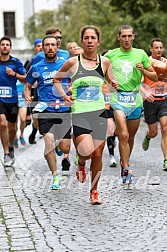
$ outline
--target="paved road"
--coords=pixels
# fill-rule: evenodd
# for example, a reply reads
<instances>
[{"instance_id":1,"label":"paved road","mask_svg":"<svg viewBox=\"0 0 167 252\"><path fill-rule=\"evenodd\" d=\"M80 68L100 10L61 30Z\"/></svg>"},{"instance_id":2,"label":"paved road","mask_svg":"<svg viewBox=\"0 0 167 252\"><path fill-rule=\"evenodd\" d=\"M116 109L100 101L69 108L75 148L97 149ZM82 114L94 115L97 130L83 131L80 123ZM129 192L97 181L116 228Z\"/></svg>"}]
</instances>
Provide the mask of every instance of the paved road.
<instances>
[{"instance_id":1,"label":"paved road","mask_svg":"<svg viewBox=\"0 0 167 252\"><path fill-rule=\"evenodd\" d=\"M36 252L84 252L137 251L149 251L154 252L167 251L167 186L167 173L162 170L163 159L160 147L160 135L155 139L151 141L151 148L146 152L142 151L141 144L146 128L146 124L142 121L136 138L134 150L131 159L131 165L133 169L134 179L134 185L132 190L124 190L121 185L120 176L120 167L114 168L109 168L109 159L106 147L104 153L104 168L103 173L99 187L100 195L103 200L103 204L99 206L92 206L89 201L89 195L90 183L89 176L85 183L81 184L76 181L74 159L75 153L73 147L70 156L72 165L70 172L62 175L62 189L57 191L51 191L49 187L51 182L51 175L48 169L46 162L43 157L43 139L38 140L37 145L21 147L16 151L17 160L13 168L4 169L0 164L0 251L5 252L27 251ZM116 157L119 161L118 150L116 146ZM30 130L29 125L26 130L27 135ZM58 163L60 167L61 160L59 157Z\"/></svg>"}]
</instances>

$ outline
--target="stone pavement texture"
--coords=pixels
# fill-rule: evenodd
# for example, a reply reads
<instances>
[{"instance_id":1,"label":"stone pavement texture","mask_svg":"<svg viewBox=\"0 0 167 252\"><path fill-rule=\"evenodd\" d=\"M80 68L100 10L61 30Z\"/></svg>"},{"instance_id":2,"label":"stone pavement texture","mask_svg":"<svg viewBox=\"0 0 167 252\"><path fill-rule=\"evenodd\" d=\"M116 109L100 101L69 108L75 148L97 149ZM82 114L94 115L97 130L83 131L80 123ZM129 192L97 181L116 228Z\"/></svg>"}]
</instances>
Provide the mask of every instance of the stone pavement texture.
<instances>
[{"instance_id":1,"label":"stone pavement texture","mask_svg":"<svg viewBox=\"0 0 167 252\"><path fill-rule=\"evenodd\" d=\"M78 183L75 177L75 172L76 168L74 164L75 151L73 147L70 155L71 165L70 172L62 174L62 190L50 191L51 176L46 163L43 157L43 139L40 139L35 145L31 145L22 146L15 151L17 158L13 168L4 168L0 164L0 251L5 252L23 252L27 251L36 252L92 252L129 251L136 252L157 251L155 252L167 251L167 186L167 172L162 171L163 159L162 153L160 147L160 133L156 139L151 140L150 147L147 153L143 151L141 145L146 130L146 126L143 119L135 141L134 150L130 161L133 172L134 185L132 190L124 190L121 185L120 174L120 167L114 168L109 168L109 159L107 148L105 148L103 161L104 165L103 172L99 186L100 195L103 200L103 204L99 206L92 206L89 201L90 180L88 175L87 181L83 184ZM116 146L116 158L119 162L118 148ZM58 157L58 164L60 168L61 157ZM89 161L86 166L89 167ZM61 167L59 171L61 174Z\"/></svg>"}]
</instances>

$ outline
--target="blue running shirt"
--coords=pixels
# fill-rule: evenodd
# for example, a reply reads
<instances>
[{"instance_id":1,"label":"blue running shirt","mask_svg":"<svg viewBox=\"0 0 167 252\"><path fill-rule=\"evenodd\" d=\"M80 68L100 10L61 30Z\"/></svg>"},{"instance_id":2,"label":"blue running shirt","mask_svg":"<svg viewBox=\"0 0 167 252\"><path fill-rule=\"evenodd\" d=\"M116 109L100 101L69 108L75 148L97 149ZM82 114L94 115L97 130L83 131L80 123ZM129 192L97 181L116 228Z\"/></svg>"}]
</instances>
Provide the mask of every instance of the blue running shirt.
<instances>
[{"instance_id":1,"label":"blue running shirt","mask_svg":"<svg viewBox=\"0 0 167 252\"><path fill-rule=\"evenodd\" d=\"M1 102L10 103L17 103L18 101L18 95L16 86L17 78L10 76L6 74L6 67L10 68L15 72L21 75L23 75L27 72L26 71L21 61L18 59L14 57L10 56L9 60L7 61L1 61L0 59L0 100Z\"/></svg>"},{"instance_id":2,"label":"blue running shirt","mask_svg":"<svg viewBox=\"0 0 167 252\"><path fill-rule=\"evenodd\" d=\"M53 79L58 70L61 68L65 61L64 59L58 58L57 60L53 62L49 62L45 61L45 59L42 60L38 63L33 66L32 67L29 71L27 75L26 80L28 83L32 85L37 81L38 83L37 89L39 98L37 99L41 102L46 102L48 105L50 102L54 102L58 99L60 102L64 102L62 98L57 91L53 84ZM70 107L66 106L60 106L60 108L55 108L55 106L49 106L45 109L48 111L55 112L59 112L70 111ZM69 79L65 77L62 81L62 85L64 89L65 92L68 93L69 83Z\"/></svg>"}]
</instances>

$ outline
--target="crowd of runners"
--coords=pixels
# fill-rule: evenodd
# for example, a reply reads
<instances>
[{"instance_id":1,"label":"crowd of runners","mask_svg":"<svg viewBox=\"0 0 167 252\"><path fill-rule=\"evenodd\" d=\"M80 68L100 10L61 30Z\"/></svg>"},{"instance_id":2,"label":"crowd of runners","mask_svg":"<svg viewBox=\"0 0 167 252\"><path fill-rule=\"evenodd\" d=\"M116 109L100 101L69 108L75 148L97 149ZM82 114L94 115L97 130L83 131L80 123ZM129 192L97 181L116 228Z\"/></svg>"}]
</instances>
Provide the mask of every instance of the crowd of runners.
<instances>
[{"instance_id":1,"label":"crowd of runners","mask_svg":"<svg viewBox=\"0 0 167 252\"><path fill-rule=\"evenodd\" d=\"M114 167L118 165L114 156L115 138L118 138L118 144L122 183L128 186L133 183L133 177L131 171L130 158L133 148L135 137L140 124L140 118L144 110L145 121L148 125L148 130L143 137L142 147L144 151L148 150L151 138L156 137L159 123L161 130L161 146L164 158L162 168L167 172L167 59L163 57L164 45L162 38L153 38L150 44L150 58L143 49L133 48L133 42L136 36L133 27L126 25L120 26L117 37L120 47L110 50L106 50L99 54L97 52L100 41L100 29L92 25L85 25L80 32L80 45L72 41L67 44L67 50L61 49L62 34L60 28L52 28L47 30L45 36L34 41L35 57L25 65L17 58L10 55L12 47L11 39L5 36L0 39L0 132L2 146L4 153L3 161L4 167L11 167L15 160L14 149L19 147L19 140L22 145L26 145L24 137L24 130L27 124L32 124L32 131L28 139L30 144L34 144L37 131L42 135L45 144L44 157L53 176L51 189L61 189L61 177L57 172L56 155L62 155L62 170L68 171L70 167L70 161L69 157L71 141L73 141L76 151L76 177L80 183L84 183L87 177L85 165L87 160L90 160L90 171L91 177L90 200L93 205L102 203L98 191L98 185L103 167L102 162L103 151L106 143L111 161L110 166ZM18 136L17 130L18 114L20 123L20 135Z\"/></svg>"}]
</instances>

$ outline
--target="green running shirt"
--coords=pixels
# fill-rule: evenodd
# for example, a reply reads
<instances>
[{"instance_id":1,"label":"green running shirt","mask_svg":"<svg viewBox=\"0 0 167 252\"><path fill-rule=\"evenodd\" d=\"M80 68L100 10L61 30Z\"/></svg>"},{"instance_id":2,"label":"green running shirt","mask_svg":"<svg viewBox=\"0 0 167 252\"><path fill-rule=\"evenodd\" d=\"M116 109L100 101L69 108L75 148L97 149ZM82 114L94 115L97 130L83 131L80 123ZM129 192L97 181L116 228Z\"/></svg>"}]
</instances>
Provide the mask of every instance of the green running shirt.
<instances>
[{"instance_id":1,"label":"green running shirt","mask_svg":"<svg viewBox=\"0 0 167 252\"><path fill-rule=\"evenodd\" d=\"M100 110L105 108L104 97L103 93L102 92L102 87L104 83L104 74L102 68L101 58L98 54L99 62L99 63L95 68L91 69L85 68L82 63L82 60L80 55L78 55L77 65L77 69L75 73L71 76L72 84L72 94L74 98L74 103L72 107L72 113L79 113L90 112Z\"/></svg>"},{"instance_id":2,"label":"green running shirt","mask_svg":"<svg viewBox=\"0 0 167 252\"><path fill-rule=\"evenodd\" d=\"M137 107L141 107L143 103L142 95L139 91L141 83L142 78L142 74L141 71L136 68L136 64L138 63L142 63L145 69L151 65L150 60L148 56L145 52L144 50L140 49L133 48L129 51L124 51L119 48L115 48L117 49L109 50L104 56L108 58L112 64L112 70L115 78L118 82L118 90L126 92L125 93L124 92L125 96L127 91L135 91L135 97L131 97L127 96L125 100L130 100L130 102L132 98L135 99L135 103L131 102L129 103L125 101L126 102L123 101L125 97L121 98L119 96L119 92L115 92L110 96L111 98L110 100L111 104L116 104L120 102L120 99L122 99L122 105L124 104L125 107L130 107L132 106Z\"/></svg>"}]
</instances>

